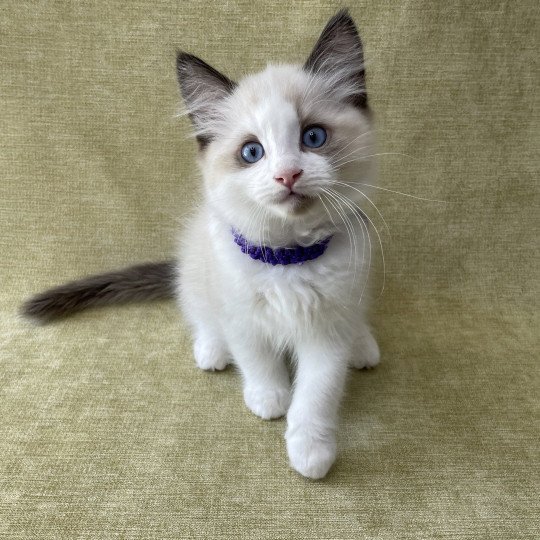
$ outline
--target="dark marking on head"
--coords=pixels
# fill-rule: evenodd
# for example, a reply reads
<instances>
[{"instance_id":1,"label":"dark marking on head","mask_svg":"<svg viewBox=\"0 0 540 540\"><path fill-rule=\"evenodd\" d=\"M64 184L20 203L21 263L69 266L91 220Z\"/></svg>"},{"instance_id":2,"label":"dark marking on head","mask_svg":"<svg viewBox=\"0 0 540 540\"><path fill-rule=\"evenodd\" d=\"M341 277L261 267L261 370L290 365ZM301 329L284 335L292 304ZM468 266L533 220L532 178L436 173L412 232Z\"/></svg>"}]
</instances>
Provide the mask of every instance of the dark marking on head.
<instances>
[{"instance_id":1,"label":"dark marking on head","mask_svg":"<svg viewBox=\"0 0 540 540\"><path fill-rule=\"evenodd\" d=\"M237 83L233 81L199 58L186 52L178 51L176 64L178 79L183 99L189 112L189 116L196 130L203 131L197 137L199 149L204 149L213 138L210 130L212 118L215 113L215 107L218 102L231 94L237 88Z\"/></svg>"},{"instance_id":2,"label":"dark marking on head","mask_svg":"<svg viewBox=\"0 0 540 540\"><path fill-rule=\"evenodd\" d=\"M208 146L212 139L210 136L204 135L198 135L197 134L196 139L198 146L198 150L202 151Z\"/></svg>"},{"instance_id":3,"label":"dark marking on head","mask_svg":"<svg viewBox=\"0 0 540 540\"><path fill-rule=\"evenodd\" d=\"M342 9L331 18L323 30L318 40L304 65L304 69L312 73L326 74L330 76L336 73L343 73L344 77L340 80L340 84L348 84L354 86L357 91L351 94L350 102L355 106L364 109L368 107L365 80L363 46L354 22L347 9Z\"/></svg>"}]
</instances>

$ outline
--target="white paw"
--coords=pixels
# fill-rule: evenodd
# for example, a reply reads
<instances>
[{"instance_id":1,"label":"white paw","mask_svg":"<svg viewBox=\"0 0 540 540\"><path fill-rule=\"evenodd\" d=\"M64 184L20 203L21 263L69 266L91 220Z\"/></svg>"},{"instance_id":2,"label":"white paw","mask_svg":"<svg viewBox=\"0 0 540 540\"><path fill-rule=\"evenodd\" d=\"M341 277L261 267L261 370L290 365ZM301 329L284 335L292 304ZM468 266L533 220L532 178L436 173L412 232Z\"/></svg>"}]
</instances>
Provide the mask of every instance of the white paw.
<instances>
[{"instance_id":1,"label":"white paw","mask_svg":"<svg viewBox=\"0 0 540 540\"><path fill-rule=\"evenodd\" d=\"M326 475L334 462L336 457L336 443L334 438L325 439L315 438L304 432L301 432L291 436L286 436L288 455L292 468L304 476L313 479L321 479Z\"/></svg>"},{"instance_id":2,"label":"white paw","mask_svg":"<svg viewBox=\"0 0 540 540\"><path fill-rule=\"evenodd\" d=\"M211 371L222 370L231 362L227 351L218 341L203 339L199 337L195 339L194 348L194 353L196 364L200 369Z\"/></svg>"},{"instance_id":3,"label":"white paw","mask_svg":"<svg viewBox=\"0 0 540 540\"><path fill-rule=\"evenodd\" d=\"M372 368L378 364L380 360L380 352L378 344L372 335L367 330L366 332L359 341L355 352L351 361L351 366L357 369Z\"/></svg>"},{"instance_id":4,"label":"white paw","mask_svg":"<svg viewBox=\"0 0 540 540\"><path fill-rule=\"evenodd\" d=\"M257 387L251 387L249 386L244 389L244 399L247 407L256 415L264 419L270 419L282 417L286 414L290 401L290 392L288 388L283 388L269 389Z\"/></svg>"}]
</instances>

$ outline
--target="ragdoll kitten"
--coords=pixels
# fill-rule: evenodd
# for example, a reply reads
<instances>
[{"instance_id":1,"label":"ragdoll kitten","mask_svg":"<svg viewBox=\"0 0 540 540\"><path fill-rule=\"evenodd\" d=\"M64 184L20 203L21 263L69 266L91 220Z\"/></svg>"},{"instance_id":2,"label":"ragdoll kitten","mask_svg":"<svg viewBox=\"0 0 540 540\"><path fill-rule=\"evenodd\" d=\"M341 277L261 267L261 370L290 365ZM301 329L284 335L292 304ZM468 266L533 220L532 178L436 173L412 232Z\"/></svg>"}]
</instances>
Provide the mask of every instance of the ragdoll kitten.
<instances>
[{"instance_id":1,"label":"ragdoll kitten","mask_svg":"<svg viewBox=\"0 0 540 540\"><path fill-rule=\"evenodd\" d=\"M367 189L373 182L371 115L367 103L362 45L352 19L344 9L330 20L304 65L269 65L264 71L235 82L194 56L181 52L176 60L180 87L199 145L199 161L204 180L202 201L185 232L177 262L147 264L78 281L45 292L26 303L24 314L46 321L90 306L129 300L177 296L193 331L195 362L203 370L221 370L233 362L242 374L245 404L254 414L266 420L287 415L286 443L291 466L305 477L318 478L325 476L336 457L336 425L348 364L360 368L377 365L380 352L366 322L366 283L370 257L369 218L360 208L370 201ZM293 386L283 357L289 353L296 369Z\"/></svg>"}]
</instances>

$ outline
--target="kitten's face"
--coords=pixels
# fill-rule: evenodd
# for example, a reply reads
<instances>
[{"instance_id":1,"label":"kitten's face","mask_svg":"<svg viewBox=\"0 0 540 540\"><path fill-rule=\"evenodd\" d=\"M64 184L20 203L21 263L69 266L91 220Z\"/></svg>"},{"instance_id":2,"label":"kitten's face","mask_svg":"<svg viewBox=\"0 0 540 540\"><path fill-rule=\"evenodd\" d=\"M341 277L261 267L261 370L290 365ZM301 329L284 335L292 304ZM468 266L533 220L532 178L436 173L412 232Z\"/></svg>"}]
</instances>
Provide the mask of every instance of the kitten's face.
<instances>
[{"instance_id":1,"label":"kitten's face","mask_svg":"<svg viewBox=\"0 0 540 540\"><path fill-rule=\"evenodd\" d=\"M236 212L258 207L271 215L290 220L299 220L318 215L328 218L322 201L328 198L327 192L329 188L341 191L341 186L337 182L348 179L354 174L350 165L371 153L369 119L360 108L336 99L332 94L324 78L315 77L298 66L269 66L265 71L242 80L233 93L223 101L221 128L201 154L201 163L207 184L208 195L218 206L232 209ZM248 162L241 153L248 151Z\"/></svg>"},{"instance_id":2,"label":"kitten's face","mask_svg":"<svg viewBox=\"0 0 540 540\"><path fill-rule=\"evenodd\" d=\"M359 193L342 183L355 181L365 176L370 167L369 156L373 152L364 80L363 49L354 23L346 11L341 11L327 24L304 66L283 65L270 66L262 72L245 78L237 84L195 57L181 52L178 57L178 73L182 92L200 144L200 161L209 202L234 226L277 218L284 225L302 224L308 229L333 220L332 214L353 212ZM351 205L339 197L345 194L352 201Z\"/></svg>"}]
</instances>

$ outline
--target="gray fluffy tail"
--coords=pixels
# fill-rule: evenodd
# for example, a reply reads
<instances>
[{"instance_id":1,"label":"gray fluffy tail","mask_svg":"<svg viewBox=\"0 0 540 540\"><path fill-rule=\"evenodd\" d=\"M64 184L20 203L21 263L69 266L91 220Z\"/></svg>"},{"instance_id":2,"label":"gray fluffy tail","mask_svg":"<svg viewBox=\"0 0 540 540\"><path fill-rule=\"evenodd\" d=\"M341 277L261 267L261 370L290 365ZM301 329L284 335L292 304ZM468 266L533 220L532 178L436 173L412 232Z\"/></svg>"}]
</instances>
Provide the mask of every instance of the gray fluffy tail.
<instances>
[{"instance_id":1,"label":"gray fluffy tail","mask_svg":"<svg viewBox=\"0 0 540 540\"><path fill-rule=\"evenodd\" d=\"M174 261L142 264L103 274L88 277L47 290L29 299L22 307L22 314L40 322L44 322L63 317L87 308L136 301L152 300L175 297L176 265Z\"/></svg>"}]
</instances>

